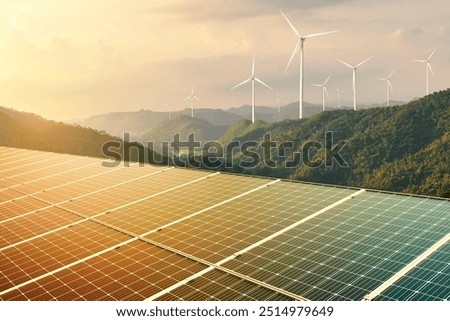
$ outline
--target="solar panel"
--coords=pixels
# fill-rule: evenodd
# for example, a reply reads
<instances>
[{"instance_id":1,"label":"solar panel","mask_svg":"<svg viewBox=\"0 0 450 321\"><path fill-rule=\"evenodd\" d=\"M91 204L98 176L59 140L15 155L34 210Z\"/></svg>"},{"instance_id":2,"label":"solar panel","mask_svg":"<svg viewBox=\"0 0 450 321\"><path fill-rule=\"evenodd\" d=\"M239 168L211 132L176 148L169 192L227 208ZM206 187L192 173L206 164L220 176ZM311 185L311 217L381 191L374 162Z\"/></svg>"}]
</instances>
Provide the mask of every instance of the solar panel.
<instances>
[{"instance_id":1,"label":"solar panel","mask_svg":"<svg viewBox=\"0 0 450 321\"><path fill-rule=\"evenodd\" d=\"M97 159L0 147L0 300L304 300L362 300L370 294L372 300L448 300L450 296L449 245L446 237L450 232L450 202L443 200L361 190L202 171L150 166L104 168Z\"/></svg>"},{"instance_id":2,"label":"solar panel","mask_svg":"<svg viewBox=\"0 0 450 321\"><path fill-rule=\"evenodd\" d=\"M159 297L158 300L165 301L183 300L184 301L209 301L213 300L220 301L289 301L294 299L279 293L275 292L256 284L218 270L214 270L175 290Z\"/></svg>"},{"instance_id":3,"label":"solar panel","mask_svg":"<svg viewBox=\"0 0 450 321\"><path fill-rule=\"evenodd\" d=\"M450 243L447 243L425 260L391 286L385 291L374 298L374 300L427 301L446 300L450 300Z\"/></svg>"},{"instance_id":4,"label":"solar panel","mask_svg":"<svg viewBox=\"0 0 450 321\"><path fill-rule=\"evenodd\" d=\"M360 300L375 288L429 247L438 239L443 236L450 225L449 208L448 202L385 194L366 192L348 202L344 203L289 231L229 263L225 267L256 278L265 280L274 285L299 294L311 300Z\"/></svg>"}]
</instances>

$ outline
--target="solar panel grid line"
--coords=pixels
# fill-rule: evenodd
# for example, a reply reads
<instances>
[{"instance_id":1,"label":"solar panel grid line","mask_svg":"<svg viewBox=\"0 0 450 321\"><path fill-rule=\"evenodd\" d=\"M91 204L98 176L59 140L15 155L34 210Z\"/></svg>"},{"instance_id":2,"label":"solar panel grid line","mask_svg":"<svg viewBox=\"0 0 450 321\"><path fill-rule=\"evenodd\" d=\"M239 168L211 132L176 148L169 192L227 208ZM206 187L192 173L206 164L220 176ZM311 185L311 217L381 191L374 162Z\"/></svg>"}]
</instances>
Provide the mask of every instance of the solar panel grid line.
<instances>
[{"instance_id":1,"label":"solar panel grid line","mask_svg":"<svg viewBox=\"0 0 450 321\"><path fill-rule=\"evenodd\" d=\"M392 253L385 256L384 256L383 260L380 260L379 263L372 266L370 268L366 273L368 273L376 269L384 262L392 259L393 255L396 255L397 253L401 253L402 250L408 246L410 246L408 242L407 244L397 248L397 250ZM385 240L374 247L375 248L380 248L383 243L387 243L388 241L386 238ZM401 229L405 230L410 226L414 224L411 221L409 225L404 225ZM411 237L409 243L410 242L412 238L418 238L417 235L415 237ZM347 266L344 266L343 269L347 269ZM423 235L426 232L422 232ZM404 266L406 264L400 264ZM384 273L385 276L388 273ZM374 249L370 250L368 251L374 251L372 250Z\"/></svg>"},{"instance_id":2,"label":"solar panel grid line","mask_svg":"<svg viewBox=\"0 0 450 321\"><path fill-rule=\"evenodd\" d=\"M18 185L14 187L8 187L9 190L12 190L20 193L24 195L23 196L13 199L0 203L0 205L27 197L39 194L43 192L49 191L76 183L82 181L100 176L110 172L105 172L103 173L98 173L78 179L78 180L67 182L54 186L51 187L47 189L31 193L25 193L21 191L16 189L18 187L22 185ZM122 169L120 168L116 168L112 170L111 171ZM46 180L46 177L41 178Z\"/></svg>"},{"instance_id":3,"label":"solar panel grid line","mask_svg":"<svg viewBox=\"0 0 450 321\"><path fill-rule=\"evenodd\" d=\"M80 262L82 261L78 261L63 267L61 267L55 270L43 275L43 277L45 277L54 273L56 273L65 269L65 268L73 266L74 263ZM175 188L179 188L186 185L190 184L196 181L199 181L208 177L214 176L219 174L218 172L200 178L196 180L180 185L176 187ZM133 237L131 240L135 240L139 239L139 237L135 237L130 233L128 231L124 231L115 227L114 228L114 229L130 236ZM19 288L26 285L34 282L32 279L31 282L25 282L21 285L11 288L11 291ZM102 250L98 255L108 252L109 251ZM114 250L117 246L111 248L110 249L110 250ZM95 257L97 255L92 255L94 256L89 256L88 259L91 257ZM96 222L96 223L101 224L105 226L105 225L100 222ZM3 292L0 292L0 296L4 294ZM111 226L107 226L105 227L112 228L112 226ZM39 278L33 280L40 280L40 276ZM84 258L82 262L84 262L86 258ZM173 190L174 188L173 188L169 190ZM122 246L123 245L118 245L118 246Z\"/></svg>"},{"instance_id":4,"label":"solar panel grid line","mask_svg":"<svg viewBox=\"0 0 450 321\"><path fill-rule=\"evenodd\" d=\"M167 301L186 301L199 300L203 301L208 300L231 301L249 301L247 300L259 301L263 300L270 301L288 301L292 299L260 286L221 271L216 269L203 276L198 278L194 281L187 284L159 298L158 300Z\"/></svg>"},{"instance_id":5,"label":"solar panel grid line","mask_svg":"<svg viewBox=\"0 0 450 321\"><path fill-rule=\"evenodd\" d=\"M291 292L285 290L254 278L250 277L246 275L221 266L217 264L213 266L217 269L244 280L251 282L260 286L264 288L268 289L285 296L293 299L297 301L309 301L309 299Z\"/></svg>"},{"instance_id":6,"label":"solar panel grid line","mask_svg":"<svg viewBox=\"0 0 450 321\"><path fill-rule=\"evenodd\" d=\"M254 248L259 246L277 236L282 234L306 221L315 217L321 214L329 209L334 207L350 199L351 199L364 192L364 190L360 190L318 211L304 219L297 222L269 236L228 257L227 257L213 265L215 268L220 266L230 261L248 251ZM150 301L155 300L161 296L168 293L181 286L187 283L185 282L181 282L173 286L172 286L170 290L160 292L160 293L149 298ZM199 272L198 276L202 276L204 273Z\"/></svg>"},{"instance_id":7,"label":"solar panel grid line","mask_svg":"<svg viewBox=\"0 0 450 321\"><path fill-rule=\"evenodd\" d=\"M4 167L8 167L9 168L1 169L0 167L0 174L8 171L20 169L20 168L34 166L41 163L46 162L60 158L64 157L64 155L60 155L56 154L49 158L47 157L43 157L47 155L42 154L38 154L36 155L28 158L27 160L24 160L20 162L16 161L6 162L1 164L3 168ZM14 166L14 168L11 168L11 166L3 166L6 165L13 164L15 163L19 163L19 165L18 166ZM30 162L29 158L36 158L35 160ZM2 178L7 179L8 177L9 176L5 176Z\"/></svg>"},{"instance_id":8,"label":"solar panel grid line","mask_svg":"<svg viewBox=\"0 0 450 321\"><path fill-rule=\"evenodd\" d=\"M5 190L11 187L16 187L35 182L45 179L46 179L59 175L69 172L78 170L87 167L92 166L98 164L96 161L95 163L91 163L78 167L67 169L69 170L60 171L57 173L51 175L45 176L28 181L24 183L16 184L8 187L0 188L0 191ZM68 163L82 159L87 159L84 157L80 157L82 158L78 158L67 161L63 163L51 165L46 168L49 168ZM9 179L27 174L28 173L22 173L9 177ZM34 171L38 171L41 169L38 169Z\"/></svg>"},{"instance_id":9,"label":"solar panel grid line","mask_svg":"<svg viewBox=\"0 0 450 321\"><path fill-rule=\"evenodd\" d=\"M436 251L448 242L450 241L450 234L449 233L424 252L395 274L378 287L364 297L363 300L368 301L372 300L383 292L410 271Z\"/></svg>"},{"instance_id":10,"label":"solar panel grid line","mask_svg":"<svg viewBox=\"0 0 450 321\"><path fill-rule=\"evenodd\" d=\"M55 274L59 272L87 261L91 259L113 250L119 247L124 246L132 242L137 240L137 238L132 238L122 242L90 255L61 267L40 275L34 278L12 287L4 290L0 292L0 297L10 292L21 288L27 285L34 283L47 277Z\"/></svg>"},{"instance_id":11,"label":"solar panel grid line","mask_svg":"<svg viewBox=\"0 0 450 321\"><path fill-rule=\"evenodd\" d=\"M320 210L293 224L288 226L281 230L273 234L268 237L263 239L244 249L236 253L235 256L238 256L251 250L282 234L298 226L303 223L308 221L333 208L365 192L366 190L362 189ZM227 262L219 263L217 264L220 265Z\"/></svg>"},{"instance_id":12,"label":"solar panel grid line","mask_svg":"<svg viewBox=\"0 0 450 321\"><path fill-rule=\"evenodd\" d=\"M153 233L158 232L164 229L181 222L191 218L199 215L205 212L223 205L233 201L237 199L255 192L261 190L261 189L266 187L277 183L281 180L277 179L264 184L264 185L255 188L235 196L198 211L186 216L159 227L146 233L142 234L142 237L145 237Z\"/></svg>"},{"instance_id":13,"label":"solar panel grid line","mask_svg":"<svg viewBox=\"0 0 450 321\"><path fill-rule=\"evenodd\" d=\"M272 245L270 246L269 247L271 251L274 247L274 245ZM302 259L304 258L303 256ZM317 252L316 250L315 252ZM319 218L320 220L320 217ZM312 252L312 254L313 254L313 253ZM321 261L321 263L322 263L322 262ZM341 270L342 270L342 269L341 268ZM305 292L305 294L306 294L306 293Z\"/></svg>"},{"instance_id":14,"label":"solar panel grid line","mask_svg":"<svg viewBox=\"0 0 450 321\"><path fill-rule=\"evenodd\" d=\"M118 183L115 185L111 185L104 188L80 195L67 200L62 201L55 204L43 199L36 196L45 191L49 191L58 188L66 186L77 182L82 181L103 175L104 173L92 175L78 180L66 183L41 191L25 195L19 199L30 197L37 200L50 205L41 208L38 210L45 210L54 206L59 206L67 203L71 201L83 198L96 193L102 192L109 189L137 180L156 174L172 169L174 167L170 167L159 171L154 172L132 179ZM4 220L0 221L0 224L29 215L36 212L36 210L34 210L14 216ZM121 168L117 168L116 171ZM8 201L13 202L14 200ZM14 188L10 190L15 190ZM4 202L5 204L9 202Z\"/></svg>"},{"instance_id":15,"label":"solar panel grid line","mask_svg":"<svg viewBox=\"0 0 450 321\"><path fill-rule=\"evenodd\" d=\"M450 257L450 243L448 243L439 249L428 258L400 279L390 287L373 299L378 301L391 300L398 300L402 301L407 300L422 301L429 300L436 301L440 300L447 301L450 299L450 263L447 258ZM437 260L435 260L442 252L445 256ZM411 283L415 285L413 289Z\"/></svg>"},{"instance_id":16,"label":"solar panel grid line","mask_svg":"<svg viewBox=\"0 0 450 321\"><path fill-rule=\"evenodd\" d=\"M116 207L108 211L113 211L121 209L141 202L146 200L160 195L189 185L203 180L209 178L207 177L212 177L220 174L220 172L217 172L210 174L182 184L173 187L157 193L145 197Z\"/></svg>"},{"instance_id":17,"label":"solar panel grid line","mask_svg":"<svg viewBox=\"0 0 450 321\"><path fill-rule=\"evenodd\" d=\"M81 178L77 180L68 182L55 186L53 186L44 190L28 194L27 195L27 196L31 196L39 194L43 192L45 192L50 191L55 189L73 184L78 182L97 177L107 174L112 173L110 172L117 171L123 169L122 167L116 167L118 168L114 168L106 172L99 173L89 176ZM47 177L43 177L44 180Z\"/></svg>"},{"instance_id":18,"label":"solar panel grid line","mask_svg":"<svg viewBox=\"0 0 450 321\"><path fill-rule=\"evenodd\" d=\"M43 170L62 165L76 161L79 161L80 159L84 159L84 157L79 157L75 158L70 158L63 161L34 169L9 176L6 178L9 180L12 178L38 172ZM7 187L5 188L0 188L0 190L6 189ZM65 157L58 157L57 159L61 158L62 159Z\"/></svg>"},{"instance_id":19,"label":"solar panel grid line","mask_svg":"<svg viewBox=\"0 0 450 321\"><path fill-rule=\"evenodd\" d=\"M36 283L28 285L19 290L15 290L7 295L3 296L3 299L12 300L16 298L38 300L43 298L35 292L36 287L40 285L52 295L50 299L57 300L75 299L92 300L132 300L143 299L156 292L206 267L177 255L158 248L141 241L118 248L115 252L110 252L81 264L48 277ZM71 289L76 290L80 294L78 297L66 295Z\"/></svg>"},{"instance_id":20,"label":"solar panel grid line","mask_svg":"<svg viewBox=\"0 0 450 321\"><path fill-rule=\"evenodd\" d=\"M11 152L11 155L6 157L2 157L2 162L0 165L0 169L1 169L9 166L4 166L7 165L17 162L17 160L22 158L26 155L28 160L29 159L37 158L41 156L42 156L39 152L27 153L28 152L23 153L19 153L19 154Z\"/></svg>"},{"instance_id":21,"label":"solar panel grid line","mask_svg":"<svg viewBox=\"0 0 450 321\"><path fill-rule=\"evenodd\" d=\"M329 195L330 188L319 188L315 186L310 187L299 184L293 188L292 184L284 182L256 193L209 211L199 217L195 217L183 224L179 224L175 227L162 231L162 234L155 235L152 239L176 248L215 263L268 236L331 204L350 194L351 190L341 189L342 193L326 197L315 204L321 204L312 206L310 195ZM201 240L199 241L191 235L195 235ZM298 201L303 205L300 209Z\"/></svg>"},{"instance_id":22,"label":"solar panel grid line","mask_svg":"<svg viewBox=\"0 0 450 321\"><path fill-rule=\"evenodd\" d=\"M54 207L65 211L72 214L82 217L82 219L71 223L46 232L32 237L28 239L9 245L0 249L0 252L13 247L17 246L21 244L26 243L39 238L62 230L85 222L90 220L94 222L117 230L117 227L94 219L100 216L124 207L122 205L118 207L110 209L104 212L99 213L93 216L86 216L80 213L70 209L68 209L58 204L54 204L48 207L50 208ZM209 175L186 183L175 187L167 189L163 191L149 195L144 199L149 199L174 190L202 180L208 177L216 176L219 173L214 173ZM135 202L131 202L130 204L135 204ZM126 230L121 229L122 232ZM135 234L132 235L135 236Z\"/></svg>"}]
</instances>

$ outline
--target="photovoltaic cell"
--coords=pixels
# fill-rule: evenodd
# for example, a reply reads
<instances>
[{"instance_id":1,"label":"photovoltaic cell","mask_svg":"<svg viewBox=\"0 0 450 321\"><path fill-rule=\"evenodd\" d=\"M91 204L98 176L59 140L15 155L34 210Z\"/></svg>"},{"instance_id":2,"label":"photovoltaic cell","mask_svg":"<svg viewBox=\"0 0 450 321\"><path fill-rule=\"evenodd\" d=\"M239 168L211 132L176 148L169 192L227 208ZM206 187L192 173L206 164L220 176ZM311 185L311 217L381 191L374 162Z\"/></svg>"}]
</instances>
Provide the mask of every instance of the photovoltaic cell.
<instances>
[{"instance_id":1,"label":"photovoltaic cell","mask_svg":"<svg viewBox=\"0 0 450 321\"><path fill-rule=\"evenodd\" d=\"M250 194L169 227L148 237L155 241L213 263L217 262L254 243L341 199L356 191L348 189L340 189L304 184L296 184L285 182L279 182L263 189L254 194Z\"/></svg>"},{"instance_id":2,"label":"photovoltaic cell","mask_svg":"<svg viewBox=\"0 0 450 321\"><path fill-rule=\"evenodd\" d=\"M103 173L103 175L92 176L85 179L81 179L68 185L47 190L43 192L36 194L36 196L50 203L54 204L87 194L102 189L107 188L113 185L145 175L153 171L157 171L156 167L147 167L141 169L137 167L128 167L130 168L123 167L115 170L107 169L101 166L97 166L97 174Z\"/></svg>"},{"instance_id":3,"label":"photovoltaic cell","mask_svg":"<svg viewBox=\"0 0 450 321\"><path fill-rule=\"evenodd\" d=\"M376 300L425 301L450 300L450 242L442 247L391 286L374 299Z\"/></svg>"},{"instance_id":4,"label":"photovoltaic cell","mask_svg":"<svg viewBox=\"0 0 450 321\"><path fill-rule=\"evenodd\" d=\"M445 235L449 225L449 203L435 200L367 192L336 207L297 227L230 262L224 265L228 268L313 300L360 300ZM430 230L435 232L430 236Z\"/></svg>"},{"instance_id":5,"label":"photovoltaic cell","mask_svg":"<svg viewBox=\"0 0 450 321\"><path fill-rule=\"evenodd\" d=\"M4 247L30 238L41 234L75 222L80 220L80 217L57 208L53 207L48 209L15 219L0 224L0 250Z\"/></svg>"},{"instance_id":6,"label":"photovoltaic cell","mask_svg":"<svg viewBox=\"0 0 450 321\"><path fill-rule=\"evenodd\" d=\"M196 273L205 268L204 265L156 247L141 241L136 241L64 270L38 281L6 294L0 298L4 300L142 300Z\"/></svg>"},{"instance_id":7,"label":"photovoltaic cell","mask_svg":"<svg viewBox=\"0 0 450 321\"><path fill-rule=\"evenodd\" d=\"M179 219L246 192L263 185L271 181L264 179L252 179L247 177L232 175L216 175L172 191L157 196L149 199L111 212L106 215L99 216L97 220L110 224L139 235L175 221ZM175 176L169 172L167 176L171 177Z\"/></svg>"},{"instance_id":8,"label":"photovoltaic cell","mask_svg":"<svg viewBox=\"0 0 450 321\"><path fill-rule=\"evenodd\" d=\"M66 209L81 213L88 216L98 214L104 211L110 210L128 203L137 201L148 196L189 182L210 175L211 173L200 171L191 171L175 169L171 169L151 176L141 178L132 182L124 184L120 186L108 188L108 189L94 194L71 201L62 205ZM119 181L125 179L118 177ZM122 172L121 176L125 175Z\"/></svg>"},{"instance_id":9,"label":"photovoltaic cell","mask_svg":"<svg viewBox=\"0 0 450 321\"><path fill-rule=\"evenodd\" d=\"M286 296L235 276L226 273L218 270L213 270L187 284L172 291L160 297L158 300L163 301L250 301L288 301L293 300Z\"/></svg>"},{"instance_id":10,"label":"photovoltaic cell","mask_svg":"<svg viewBox=\"0 0 450 321\"><path fill-rule=\"evenodd\" d=\"M99 164L99 161L94 159L78 157L69 157L66 159L61 159L61 162L54 162L54 164L48 164L44 167L27 172L22 172L11 176L6 179L3 183L3 187L13 187L18 189L22 191L21 187L25 184L29 182L39 181L49 176L53 177L62 173L66 171L75 169L90 164ZM31 193L35 191L26 190L25 188L24 192Z\"/></svg>"},{"instance_id":11,"label":"photovoltaic cell","mask_svg":"<svg viewBox=\"0 0 450 321\"><path fill-rule=\"evenodd\" d=\"M0 266L2 267L0 275L0 292L59 268L119 243L130 238L124 234L91 222L86 222L34 240L0 252Z\"/></svg>"},{"instance_id":12,"label":"photovoltaic cell","mask_svg":"<svg viewBox=\"0 0 450 321\"><path fill-rule=\"evenodd\" d=\"M4 220L19 216L27 213L31 213L43 208L48 207L48 203L41 201L29 196L26 196L13 201L7 202L0 204L0 222Z\"/></svg>"}]
</instances>

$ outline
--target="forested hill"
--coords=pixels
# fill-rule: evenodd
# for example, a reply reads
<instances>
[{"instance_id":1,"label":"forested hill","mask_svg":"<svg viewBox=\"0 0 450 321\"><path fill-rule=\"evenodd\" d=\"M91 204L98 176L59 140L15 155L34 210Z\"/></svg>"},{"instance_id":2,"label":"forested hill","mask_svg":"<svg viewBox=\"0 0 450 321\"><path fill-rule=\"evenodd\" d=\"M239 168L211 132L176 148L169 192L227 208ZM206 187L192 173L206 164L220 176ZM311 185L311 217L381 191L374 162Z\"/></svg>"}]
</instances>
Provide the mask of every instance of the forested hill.
<instances>
[{"instance_id":1,"label":"forested hill","mask_svg":"<svg viewBox=\"0 0 450 321\"><path fill-rule=\"evenodd\" d=\"M101 149L103 144L108 141L120 141L120 139L92 129L86 128L76 125L69 125L59 122L47 120L35 114L21 112L8 108L0 107L0 145L19 148L38 150L79 155L99 157L103 157Z\"/></svg>"},{"instance_id":2,"label":"forested hill","mask_svg":"<svg viewBox=\"0 0 450 321\"><path fill-rule=\"evenodd\" d=\"M300 180L394 191L450 197L450 90L444 90L430 95L405 105L357 111L341 110L324 112L307 119L281 122L273 124L261 123L250 124L241 122L231 127L221 140L226 143L232 140L246 141L251 140L262 141L264 134L270 132L273 140L279 143L283 141L295 141L295 151L300 151L302 145L309 141L318 141L324 144L325 131L333 131L335 144L340 140L348 140L347 144L342 148L340 153L350 167L337 166L313 168L302 166L290 169L280 166L273 168L262 166L245 171L252 174L275 176ZM322 156L323 152L319 151L315 156Z\"/></svg>"}]
</instances>

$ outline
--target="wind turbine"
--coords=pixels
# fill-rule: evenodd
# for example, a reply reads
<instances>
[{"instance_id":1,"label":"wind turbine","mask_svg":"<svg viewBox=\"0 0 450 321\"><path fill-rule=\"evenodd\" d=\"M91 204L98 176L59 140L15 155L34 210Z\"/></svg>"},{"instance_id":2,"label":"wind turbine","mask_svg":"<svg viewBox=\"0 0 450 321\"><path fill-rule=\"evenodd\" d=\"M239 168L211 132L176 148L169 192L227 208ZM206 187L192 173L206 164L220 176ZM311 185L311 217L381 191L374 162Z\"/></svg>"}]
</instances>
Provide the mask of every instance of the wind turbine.
<instances>
[{"instance_id":1,"label":"wind turbine","mask_svg":"<svg viewBox=\"0 0 450 321\"><path fill-rule=\"evenodd\" d=\"M338 108L342 107L341 106L341 94L345 92L346 91L340 90L340 89L336 87L336 89L338 97Z\"/></svg>"},{"instance_id":2,"label":"wind turbine","mask_svg":"<svg viewBox=\"0 0 450 321\"><path fill-rule=\"evenodd\" d=\"M278 113L280 113L280 99L285 96L281 95L277 92L275 92L275 93L277 97L277 103Z\"/></svg>"},{"instance_id":3,"label":"wind turbine","mask_svg":"<svg viewBox=\"0 0 450 321\"><path fill-rule=\"evenodd\" d=\"M390 90L394 91L393 90L390 80L395 71L395 68L389 75L387 78L377 78L377 80L379 80L386 81L387 91L387 106L390 106Z\"/></svg>"},{"instance_id":4,"label":"wind turbine","mask_svg":"<svg viewBox=\"0 0 450 321\"><path fill-rule=\"evenodd\" d=\"M192 85L191 94L191 95L187 97L182 101L185 101L191 99L191 118L195 117L194 116L194 99L200 101L200 99L194 95L194 88Z\"/></svg>"},{"instance_id":5,"label":"wind turbine","mask_svg":"<svg viewBox=\"0 0 450 321\"><path fill-rule=\"evenodd\" d=\"M373 57L369 57L355 66L353 66L339 59L336 59L353 70L353 86L352 84L353 90L353 105L355 112L357 109L357 90L356 75L356 71L358 67L359 67L372 58Z\"/></svg>"},{"instance_id":6,"label":"wind turbine","mask_svg":"<svg viewBox=\"0 0 450 321\"><path fill-rule=\"evenodd\" d=\"M323 111L325 111L325 93L328 98L329 96L326 87L327 82L328 82L331 77L331 73L323 84L314 84L311 86L322 87L322 93L323 107Z\"/></svg>"},{"instance_id":7,"label":"wind turbine","mask_svg":"<svg viewBox=\"0 0 450 321\"><path fill-rule=\"evenodd\" d=\"M429 93L429 70L434 77L434 74L431 67L430 60L436 51L438 49L436 48L426 60L414 60L412 61L418 62L422 62L426 63L426 90L427 96Z\"/></svg>"},{"instance_id":8,"label":"wind turbine","mask_svg":"<svg viewBox=\"0 0 450 321\"><path fill-rule=\"evenodd\" d=\"M299 118L302 119L303 117L303 90L304 88L303 83L304 69L303 71L304 60L303 55L304 57L304 43L306 39L318 36L339 32L337 31L332 31L312 34L301 36L297 30L282 11L280 10L281 13L290 26L294 33L298 37L298 41L293 51L289 61L286 68L284 72L286 72L293 58L300 48L300 66L299 97Z\"/></svg>"},{"instance_id":9,"label":"wind turbine","mask_svg":"<svg viewBox=\"0 0 450 321\"><path fill-rule=\"evenodd\" d=\"M254 76L255 72L255 54L253 54L253 61L252 68L251 77L247 79L233 87L230 89L232 90L246 83L251 81L252 87L252 123L256 122L255 121L255 81L259 83L272 90L274 90L272 88Z\"/></svg>"}]
</instances>

